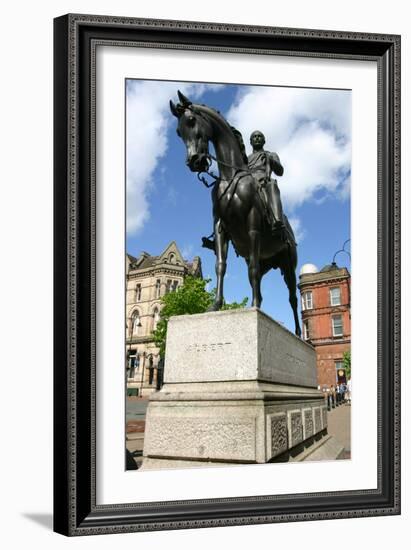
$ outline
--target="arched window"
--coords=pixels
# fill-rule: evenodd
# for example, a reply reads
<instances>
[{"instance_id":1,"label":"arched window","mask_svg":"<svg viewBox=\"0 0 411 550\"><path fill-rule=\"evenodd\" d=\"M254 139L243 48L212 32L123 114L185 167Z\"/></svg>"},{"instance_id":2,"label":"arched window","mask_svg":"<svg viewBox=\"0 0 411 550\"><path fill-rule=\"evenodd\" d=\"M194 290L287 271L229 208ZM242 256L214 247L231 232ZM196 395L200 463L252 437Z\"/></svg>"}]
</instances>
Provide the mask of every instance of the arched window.
<instances>
[{"instance_id":1,"label":"arched window","mask_svg":"<svg viewBox=\"0 0 411 550\"><path fill-rule=\"evenodd\" d=\"M159 298L160 296L161 287L161 283L160 279L158 279L156 280L155 291L155 298Z\"/></svg>"},{"instance_id":2,"label":"arched window","mask_svg":"<svg viewBox=\"0 0 411 550\"><path fill-rule=\"evenodd\" d=\"M169 263L174 264L176 263L176 257L174 253L170 253L169 257L168 259Z\"/></svg>"}]
</instances>

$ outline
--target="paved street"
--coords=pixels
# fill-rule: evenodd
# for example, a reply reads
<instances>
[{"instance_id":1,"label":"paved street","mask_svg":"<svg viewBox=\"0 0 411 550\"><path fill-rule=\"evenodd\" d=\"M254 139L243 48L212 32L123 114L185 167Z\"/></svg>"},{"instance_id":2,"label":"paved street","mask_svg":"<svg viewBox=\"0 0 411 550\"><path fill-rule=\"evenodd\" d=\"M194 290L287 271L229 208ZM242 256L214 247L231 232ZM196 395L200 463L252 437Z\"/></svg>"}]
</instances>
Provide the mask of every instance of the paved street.
<instances>
[{"instance_id":1,"label":"paved street","mask_svg":"<svg viewBox=\"0 0 411 550\"><path fill-rule=\"evenodd\" d=\"M146 410L148 405L148 398L127 397L126 408L126 420L127 424L126 429L126 447L132 455L138 466L141 464L144 439L144 431Z\"/></svg>"},{"instance_id":2,"label":"paved street","mask_svg":"<svg viewBox=\"0 0 411 550\"><path fill-rule=\"evenodd\" d=\"M131 397L127 397L126 408L126 418L127 422L130 420L144 420L148 403L148 398Z\"/></svg>"},{"instance_id":3,"label":"paved street","mask_svg":"<svg viewBox=\"0 0 411 550\"><path fill-rule=\"evenodd\" d=\"M144 431L146 410L148 405L148 398L128 397L126 404L126 412L127 434L136 433L143 433Z\"/></svg>"}]
</instances>

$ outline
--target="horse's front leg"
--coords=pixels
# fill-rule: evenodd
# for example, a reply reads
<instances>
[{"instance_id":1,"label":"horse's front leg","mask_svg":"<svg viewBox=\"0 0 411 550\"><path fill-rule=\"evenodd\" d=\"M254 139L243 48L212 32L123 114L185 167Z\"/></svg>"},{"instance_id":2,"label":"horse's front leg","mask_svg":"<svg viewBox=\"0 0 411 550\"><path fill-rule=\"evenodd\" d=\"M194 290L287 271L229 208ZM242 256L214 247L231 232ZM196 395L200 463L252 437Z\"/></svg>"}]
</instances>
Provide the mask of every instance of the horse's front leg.
<instances>
[{"instance_id":1,"label":"horse's front leg","mask_svg":"<svg viewBox=\"0 0 411 550\"><path fill-rule=\"evenodd\" d=\"M217 280L216 294L215 301L209 309L212 311L216 311L220 310L224 302L223 289L223 285L226 268L226 261L228 249L228 238L222 226L220 219L216 220L214 225L215 241L215 245L216 263L215 268Z\"/></svg>"},{"instance_id":2,"label":"horse's front leg","mask_svg":"<svg viewBox=\"0 0 411 550\"><path fill-rule=\"evenodd\" d=\"M260 307L262 301L261 288L261 280L262 276L260 266L260 249L261 235L254 218L257 215L253 212L250 216L250 222L248 231L249 241L249 250L248 269L249 281L252 288L252 307Z\"/></svg>"}]
</instances>

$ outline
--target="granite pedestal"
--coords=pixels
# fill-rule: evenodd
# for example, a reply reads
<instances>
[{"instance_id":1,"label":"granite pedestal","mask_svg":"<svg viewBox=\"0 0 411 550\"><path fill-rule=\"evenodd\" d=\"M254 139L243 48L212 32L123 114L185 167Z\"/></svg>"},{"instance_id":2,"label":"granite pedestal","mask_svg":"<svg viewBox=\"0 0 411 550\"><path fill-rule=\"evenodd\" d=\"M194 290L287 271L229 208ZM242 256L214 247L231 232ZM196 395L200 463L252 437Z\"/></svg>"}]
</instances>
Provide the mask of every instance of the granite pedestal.
<instances>
[{"instance_id":1,"label":"granite pedestal","mask_svg":"<svg viewBox=\"0 0 411 550\"><path fill-rule=\"evenodd\" d=\"M190 466L205 466L241 463L263 463L285 459L296 454L326 433L327 412L322 393L317 390L316 355L312 347L256 308L252 308L175 317L170 320L168 328L163 388L151 396L147 410L142 469Z\"/></svg>"}]
</instances>

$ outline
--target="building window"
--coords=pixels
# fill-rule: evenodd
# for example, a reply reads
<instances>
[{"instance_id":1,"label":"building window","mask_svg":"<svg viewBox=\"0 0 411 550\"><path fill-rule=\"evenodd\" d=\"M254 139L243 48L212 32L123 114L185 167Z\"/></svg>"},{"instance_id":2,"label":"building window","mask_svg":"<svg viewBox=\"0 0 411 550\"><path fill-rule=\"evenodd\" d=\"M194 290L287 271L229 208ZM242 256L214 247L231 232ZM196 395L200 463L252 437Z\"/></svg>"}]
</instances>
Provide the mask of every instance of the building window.
<instances>
[{"instance_id":1,"label":"building window","mask_svg":"<svg viewBox=\"0 0 411 550\"><path fill-rule=\"evenodd\" d=\"M178 287L178 281L174 280L172 284L172 291L176 291Z\"/></svg>"},{"instance_id":2,"label":"building window","mask_svg":"<svg viewBox=\"0 0 411 550\"><path fill-rule=\"evenodd\" d=\"M341 292L340 287L333 287L335 288L330 288L330 302L331 306L336 306L341 305Z\"/></svg>"},{"instance_id":3,"label":"building window","mask_svg":"<svg viewBox=\"0 0 411 550\"><path fill-rule=\"evenodd\" d=\"M139 366L139 361L136 350L132 350L129 352L128 363L128 378L132 379L133 378L134 378L136 372L138 372Z\"/></svg>"},{"instance_id":4,"label":"building window","mask_svg":"<svg viewBox=\"0 0 411 550\"><path fill-rule=\"evenodd\" d=\"M332 317L332 326L333 336L335 337L339 337L343 336L343 326L342 315L336 315Z\"/></svg>"},{"instance_id":5,"label":"building window","mask_svg":"<svg viewBox=\"0 0 411 550\"><path fill-rule=\"evenodd\" d=\"M335 360L336 374L336 382L339 384L345 384L346 382L346 375L343 361L339 360L337 360L336 362Z\"/></svg>"},{"instance_id":6,"label":"building window","mask_svg":"<svg viewBox=\"0 0 411 550\"><path fill-rule=\"evenodd\" d=\"M161 287L161 283L160 279L158 279L156 280L155 291L155 298L159 298L160 296Z\"/></svg>"},{"instance_id":7,"label":"building window","mask_svg":"<svg viewBox=\"0 0 411 550\"><path fill-rule=\"evenodd\" d=\"M136 301L140 301L141 299L141 284L137 284L136 287Z\"/></svg>"},{"instance_id":8,"label":"building window","mask_svg":"<svg viewBox=\"0 0 411 550\"><path fill-rule=\"evenodd\" d=\"M304 340L309 340L310 338L310 330L309 323L307 320L303 322L303 336Z\"/></svg>"},{"instance_id":9,"label":"building window","mask_svg":"<svg viewBox=\"0 0 411 550\"><path fill-rule=\"evenodd\" d=\"M302 294L302 308L303 312L305 310L311 309L313 308L312 291L307 291Z\"/></svg>"},{"instance_id":10,"label":"building window","mask_svg":"<svg viewBox=\"0 0 411 550\"><path fill-rule=\"evenodd\" d=\"M167 280L166 285L166 294L170 292L172 283L172 280Z\"/></svg>"}]
</instances>

